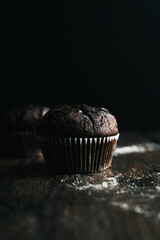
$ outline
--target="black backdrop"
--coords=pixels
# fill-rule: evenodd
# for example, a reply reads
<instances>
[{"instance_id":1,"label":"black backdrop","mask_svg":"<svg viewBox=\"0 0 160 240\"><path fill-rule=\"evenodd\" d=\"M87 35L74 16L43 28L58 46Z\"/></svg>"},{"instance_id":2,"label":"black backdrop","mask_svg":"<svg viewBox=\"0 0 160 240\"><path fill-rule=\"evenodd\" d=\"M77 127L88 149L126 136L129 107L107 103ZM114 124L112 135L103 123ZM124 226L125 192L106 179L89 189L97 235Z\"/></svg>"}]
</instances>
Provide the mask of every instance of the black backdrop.
<instances>
[{"instance_id":1,"label":"black backdrop","mask_svg":"<svg viewBox=\"0 0 160 240\"><path fill-rule=\"evenodd\" d=\"M117 117L120 127L143 128L158 128L160 120L159 102L160 72L160 1L145 0L131 1L125 0L121 1L107 0L95 1L87 0L31 1L31 3L22 0L18 3L13 1L4 1L1 10L1 46L2 54L0 94L1 112L13 106L31 103L51 105L65 103L87 103L93 105L100 105L106 107Z\"/></svg>"}]
</instances>

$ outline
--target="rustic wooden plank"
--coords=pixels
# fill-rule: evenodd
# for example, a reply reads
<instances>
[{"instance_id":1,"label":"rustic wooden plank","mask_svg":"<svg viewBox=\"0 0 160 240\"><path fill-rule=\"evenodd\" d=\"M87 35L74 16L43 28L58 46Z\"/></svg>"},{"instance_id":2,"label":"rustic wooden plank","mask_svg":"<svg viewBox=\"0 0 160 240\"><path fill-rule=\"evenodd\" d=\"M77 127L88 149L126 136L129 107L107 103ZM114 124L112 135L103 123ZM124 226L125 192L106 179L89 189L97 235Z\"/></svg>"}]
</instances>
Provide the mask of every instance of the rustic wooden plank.
<instances>
[{"instance_id":1,"label":"rustic wooden plank","mask_svg":"<svg viewBox=\"0 0 160 240\"><path fill-rule=\"evenodd\" d=\"M160 150L155 150L146 152L126 154L122 154L115 157L111 168L101 173L86 175L82 175L78 174L74 175L54 176L48 174L45 167L44 162L30 161L26 159L0 159L0 235L2 240L17 238L30 239L98 239L96 238L105 239L159 239L160 231L159 225L160 219ZM142 134L132 132L121 135L122 141L118 144L121 147L128 145L150 142L154 138L158 144L158 133L146 136Z\"/></svg>"}]
</instances>

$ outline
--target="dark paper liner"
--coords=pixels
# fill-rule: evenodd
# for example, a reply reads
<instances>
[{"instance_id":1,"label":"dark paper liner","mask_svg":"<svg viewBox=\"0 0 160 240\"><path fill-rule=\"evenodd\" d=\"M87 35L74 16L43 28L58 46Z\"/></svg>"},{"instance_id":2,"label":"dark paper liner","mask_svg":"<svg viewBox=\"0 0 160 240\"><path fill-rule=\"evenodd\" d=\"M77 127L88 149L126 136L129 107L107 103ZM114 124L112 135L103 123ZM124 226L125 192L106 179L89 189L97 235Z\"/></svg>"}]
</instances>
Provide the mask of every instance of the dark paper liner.
<instances>
[{"instance_id":1,"label":"dark paper liner","mask_svg":"<svg viewBox=\"0 0 160 240\"><path fill-rule=\"evenodd\" d=\"M61 173L59 174L68 173L91 173L101 171L107 169L111 164L113 156L113 152L120 134L116 134L118 135L106 137L92 138L69 138L39 137L40 144L44 158L47 164L50 171L54 173Z\"/></svg>"},{"instance_id":2,"label":"dark paper liner","mask_svg":"<svg viewBox=\"0 0 160 240\"><path fill-rule=\"evenodd\" d=\"M37 152L41 150L40 149L37 137L35 132L27 131L21 132L23 131L17 132L19 131L15 131L13 132L0 132L0 157L6 158L23 157L32 157L36 156Z\"/></svg>"}]
</instances>

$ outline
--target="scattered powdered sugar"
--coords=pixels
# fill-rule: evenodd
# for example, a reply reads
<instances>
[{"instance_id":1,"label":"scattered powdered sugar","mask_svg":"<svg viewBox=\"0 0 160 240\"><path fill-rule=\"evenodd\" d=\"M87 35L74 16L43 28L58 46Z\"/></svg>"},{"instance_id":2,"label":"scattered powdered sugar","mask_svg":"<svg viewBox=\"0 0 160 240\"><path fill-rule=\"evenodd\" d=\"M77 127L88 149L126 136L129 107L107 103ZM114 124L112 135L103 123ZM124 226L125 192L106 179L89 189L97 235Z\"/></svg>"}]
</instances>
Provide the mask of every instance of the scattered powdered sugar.
<instances>
[{"instance_id":1,"label":"scattered powdered sugar","mask_svg":"<svg viewBox=\"0 0 160 240\"><path fill-rule=\"evenodd\" d=\"M107 172L94 174L84 174L76 174L72 176L64 175L57 179L64 185L64 186L76 191L83 192L88 194L88 196L95 197L96 195L96 200L101 201L106 201L108 197L112 201L108 204L110 204L117 208L123 209L125 211L131 211L157 221L160 221L160 211L159 207L160 191L160 170L154 171L153 174L149 172L148 175L142 175L137 174L136 169L132 167L129 175L123 174L114 175L114 171L111 170ZM143 153L149 151L160 150L160 145L155 143L145 143L141 144L121 147L117 147L115 151L115 156L132 153Z\"/></svg>"},{"instance_id":2,"label":"scattered powdered sugar","mask_svg":"<svg viewBox=\"0 0 160 240\"><path fill-rule=\"evenodd\" d=\"M135 153L142 153L151 151L160 150L160 144L149 142L151 143L146 143L134 145L128 146L120 147L116 146L118 147L115 149L114 155L117 156L126 154Z\"/></svg>"},{"instance_id":3,"label":"scattered powdered sugar","mask_svg":"<svg viewBox=\"0 0 160 240\"><path fill-rule=\"evenodd\" d=\"M113 205L117 207L119 207L123 209L127 209L128 210L129 209L129 205L126 203L122 203L124 202L120 203L122 202L112 202L112 206Z\"/></svg>"},{"instance_id":4,"label":"scattered powdered sugar","mask_svg":"<svg viewBox=\"0 0 160 240\"><path fill-rule=\"evenodd\" d=\"M106 180L101 182L102 183L95 183L93 180L93 178L90 178L86 176L84 182L84 177L82 181L78 176L75 181L70 184L67 183L67 186L76 189L74 190L84 191L89 189L95 191L93 190L99 191L109 189L107 190L111 190L118 186L117 176L113 177L109 177L107 178L106 176Z\"/></svg>"},{"instance_id":5,"label":"scattered powdered sugar","mask_svg":"<svg viewBox=\"0 0 160 240\"><path fill-rule=\"evenodd\" d=\"M108 177L109 186L110 188L114 188L118 186L117 176L113 177Z\"/></svg>"},{"instance_id":6,"label":"scattered powdered sugar","mask_svg":"<svg viewBox=\"0 0 160 240\"><path fill-rule=\"evenodd\" d=\"M157 191L160 192L160 186L156 186Z\"/></svg>"},{"instance_id":7,"label":"scattered powdered sugar","mask_svg":"<svg viewBox=\"0 0 160 240\"><path fill-rule=\"evenodd\" d=\"M112 177L112 178L107 179L107 181L103 181L103 182L99 184L93 183L89 183L86 185L78 186L80 185L74 184L75 189L81 191L83 191L87 189L96 190L98 191L108 189L112 189L117 186L118 186L118 182L117 182L116 178Z\"/></svg>"},{"instance_id":8,"label":"scattered powdered sugar","mask_svg":"<svg viewBox=\"0 0 160 240\"><path fill-rule=\"evenodd\" d=\"M112 199L110 204L118 208L122 209L126 211L131 211L142 215L155 221L160 221L160 212L158 202L159 197L160 199L160 181L158 178L152 179L149 175L145 178L141 178L134 173L130 176L126 177L125 175L121 174L111 176L106 174L99 173L95 175L86 175L76 174L72 179L67 176L63 178L62 182L68 187L76 191L86 192L90 196L96 194L97 200L102 201L106 201L108 197Z\"/></svg>"},{"instance_id":9,"label":"scattered powdered sugar","mask_svg":"<svg viewBox=\"0 0 160 240\"><path fill-rule=\"evenodd\" d=\"M108 188L108 182L102 182L102 187L104 188Z\"/></svg>"},{"instance_id":10,"label":"scattered powdered sugar","mask_svg":"<svg viewBox=\"0 0 160 240\"><path fill-rule=\"evenodd\" d=\"M151 209L147 206L135 205L133 203L119 202L115 202L117 201L113 202L112 203L113 207L114 206L128 211L129 210L142 215L148 218L148 217L159 221L160 219L160 211L155 211Z\"/></svg>"}]
</instances>

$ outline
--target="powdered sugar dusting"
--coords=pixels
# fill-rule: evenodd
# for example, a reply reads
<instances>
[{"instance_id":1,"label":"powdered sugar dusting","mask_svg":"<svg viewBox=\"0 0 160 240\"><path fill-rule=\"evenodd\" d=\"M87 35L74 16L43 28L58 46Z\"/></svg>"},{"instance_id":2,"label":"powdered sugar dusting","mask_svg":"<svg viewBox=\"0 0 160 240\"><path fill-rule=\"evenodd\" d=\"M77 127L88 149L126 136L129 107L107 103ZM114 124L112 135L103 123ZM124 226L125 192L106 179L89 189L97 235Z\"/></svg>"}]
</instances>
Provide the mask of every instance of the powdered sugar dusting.
<instances>
[{"instance_id":1,"label":"powdered sugar dusting","mask_svg":"<svg viewBox=\"0 0 160 240\"><path fill-rule=\"evenodd\" d=\"M149 142L151 143L146 143L134 145L127 146L121 147L117 147L115 150L114 155L117 156L126 154L135 153L141 153L153 151L158 150L160 150L160 144Z\"/></svg>"}]
</instances>

